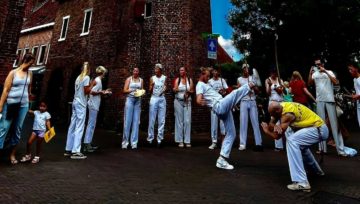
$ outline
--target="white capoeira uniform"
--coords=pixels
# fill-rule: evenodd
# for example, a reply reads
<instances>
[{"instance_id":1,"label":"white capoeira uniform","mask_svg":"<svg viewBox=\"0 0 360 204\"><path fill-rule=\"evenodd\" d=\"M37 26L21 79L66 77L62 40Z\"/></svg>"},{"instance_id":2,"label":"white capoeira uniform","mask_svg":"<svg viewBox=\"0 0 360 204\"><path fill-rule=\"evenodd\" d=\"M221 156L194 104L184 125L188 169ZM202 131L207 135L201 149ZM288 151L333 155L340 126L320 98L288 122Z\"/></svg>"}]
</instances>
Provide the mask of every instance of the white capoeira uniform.
<instances>
[{"instance_id":1,"label":"white capoeira uniform","mask_svg":"<svg viewBox=\"0 0 360 204\"><path fill-rule=\"evenodd\" d=\"M85 144L90 144L92 141L95 128L96 127L97 117L98 114L101 101L101 94L95 95L90 94L89 100L88 103L89 116L84 141ZM102 84L101 77L96 77L95 80L96 84L92 89L91 91L98 92L102 91Z\"/></svg>"},{"instance_id":2,"label":"white capoeira uniform","mask_svg":"<svg viewBox=\"0 0 360 204\"><path fill-rule=\"evenodd\" d=\"M283 96L284 95L277 93L276 89L275 91L276 87L280 86L280 85L277 79L276 82L277 83L273 83L270 88L271 88L271 94L269 98L269 104L274 101L279 102L283 102L284 100ZM284 149L283 142L282 138L281 138L277 140L275 140L275 148L280 149ZM280 121L279 121L275 124L280 124ZM270 78L269 80L271 80Z\"/></svg>"},{"instance_id":3,"label":"white capoeira uniform","mask_svg":"<svg viewBox=\"0 0 360 204\"><path fill-rule=\"evenodd\" d=\"M359 77L355 79L354 80L354 85L356 93L356 95L360 95L360 77ZM357 105L357 115L359 126L360 128L360 100L358 100L356 101Z\"/></svg>"},{"instance_id":4,"label":"white capoeira uniform","mask_svg":"<svg viewBox=\"0 0 360 204\"><path fill-rule=\"evenodd\" d=\"M124 111L124 128L123 132L122 149L126 149L129 144L129 138L130 140L130 144L133 149L137 148L138 141L139 127L140 122L141 106L141 97L135 97L134 94L137 89L142 89L142 83L143 81L140 77L138 81L134 81L132 76L130 79L129 88L131 91L127 96ZM131 137L130 134L130 129L132 130L131 133Z\"/></svg>"},{"instance_id":5,"label":"white capoeira uniform","mask_svg":"<svg viewBox=\"0 0 360 204\"><path fill-rule=\"evenodd\" d=\"M178 86L178 91L175 96L174 104L175 114L175 142L178 143L183 143L190 144L191 142L190 134L191 134L191 97L188 98L187 101L184 101L184 96L186 91L190 91L190 82L187 77L186 80L186 84L181 83L181 78L179 78L180 82Z\"/></svg>"},{"instance_id":6,"label":"white capoeira uniform","mask_svg":"<svg viewBox=\"0 0 360 204\"><path fill-rule=\"evenodd\" d=\"M217 143L218 133L218 129L219 119L217 115L213 112L211 112L211 138L213 143ZM213 79L213 78L208 81L208 83L214 90L218 92L222 89L228 89L228 86L226 82L223 78L220 77L216 80ZM220 133L223 135L227 134L226 133L224 123L220 118Z\"/></svg>"},{"instance_id":7,"label":"white capoeira uniform","mask_svg":"<svg viewBox=\"0 0 360 204\"><path fill-rule=\"evenodd\" d=\"M336 144L336 148L339 155L346 155L344 148L344 143L342 135L340 131L339 131L337 118L335 100L334 96L333 85L330 79L326 73L322 73L317 71L312 74L312 79L314 80L316 88L316 96L317 106L316 110L318 115L326 122L326 111L329 118L332 133ZM324 148L323 151L327 153L327 146L326 141L323 141L322 144L319 144L319 149ZM333 77L335 77L334 73L331 71L326 71Z\"/></svg>"},{"instance_id":8,"label":"white capoeira uniform","mask_svg":"<svg viewBox=\"0 0 360 204\"><path fill-rule=\"evenodd\" d=\"M240 105L240 137L239 135L240 141L240 145L242 145L246 147L247 136L248 126L248 117L250 114L250 118L252 126L254 132L255 144L260 146L262 145L262 141L258 117L258 110L256 102L256 96L254 92L250 91L248 95L247 95L241 100ZM255 79L251 76L247 77L249 78L238 77L237 81L240 86L244 86L250 82L257 84Z\"/></svg>"},{"instance_id":9,"label":"white capoeira uniform","mask_svg":"<svg viewBox=\"0 0 360 204\"><path fill-rule=\"evenodd\" d=\"M211 108L214 113L223 121L226 129L226 135L223 141L220 154L222 157L229 158L232 146L234 141L236 137L236 132L232 113L232 109L235 105L239 103L241 99L247 95L251 89L250 89L249 85L245 85L240 88L233 91L229 94L223 98L219 93L208 84L201 81L199 81L196 86L196 95L202 94L207 106Z\"/></svg>"},{"instance_id":10,"label":"white capoeira uniform","mask_svg":"<svg viewBox=\"0 0 360 204\"><path fill-rule=\"evenodd\" d=\"M162 75L159 79L157 76L152 76L152 80L154 83L152 94L150 101L149 114L149 119L148 136L147 141L151 143L153 141L154 137L154 128L156 117L157 115L158 121L158 129L157 142L160 144L164 137L165 118L166 112L166 100L164 94L164 89L166 81L166 76Z\"/></svg>"},{"instance_id":11,"label":"white capoeira uniform","mask_svg":"<svg viewBox=\"0 0 360 204\"><path fill-rule=\"evenodd\" d=\"M86 96L84 91L84 87L89 86L90 80L89 76L85 76L81 82L79 77L76 79L75 84L75 92L74 99L72 105L72 111L71 122L68 131L65 151L70 151L73 153L80 153L81 149L82 138L85 126L86 111L87 105L87 96Z\"/></svg>"},{"instance_id":12,"label":"white capoeira uniform","mask_svg":"<svg viewBox=\"0 0 360 204\"><path fill-rule=\"evenodd\" d=\"M323 173L319 165L311 152L309 147L314 144L318 143L320 141L325 141L328 137L329 132L327 127L323 120L317 115L309 109L301 104L289 102L285 102L280 104L283 106L283 114L287 113L291 113L296 117L295 121L291 123L287 130L285 131L287 156L288 160L291 178L292 181L304 184L308 183L307 175L304 166L305 164L311 170L315 173L319 174ZM292 128L299 129L298 131L294 132Z\"/></svg>"}]
</instances>

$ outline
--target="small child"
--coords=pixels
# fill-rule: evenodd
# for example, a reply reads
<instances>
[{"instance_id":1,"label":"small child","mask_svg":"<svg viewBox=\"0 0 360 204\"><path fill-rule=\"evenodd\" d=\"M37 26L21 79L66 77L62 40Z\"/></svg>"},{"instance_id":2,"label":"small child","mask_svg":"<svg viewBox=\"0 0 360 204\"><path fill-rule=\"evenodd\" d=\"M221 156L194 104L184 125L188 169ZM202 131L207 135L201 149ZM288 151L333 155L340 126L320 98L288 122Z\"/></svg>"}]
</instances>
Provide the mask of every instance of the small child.
<instances>
[{"instance_id":1,"label":"small child","mask_svg":"<svg viewBox=\"0 0 360 204\"><path fill-rule=\"evenodd\" d=\"M284 101L287 102L292 102L293 100L293 96L291 92L291 87L290 89L289 83L288 81L284 81L285 90L284 91Z\"/></svg>"},{"instance_id":2,"label":"small child","mask_svg":"<svg viewBox=\"0 0 360 204\"><path fill-rule=\"evenodd\" d=\"M26 154L22 157L21 162L26 162L32 160L31 162L31 163L35 164L39 162L40 159L41 145L44 139L44 135L47 129L49 130L51 126L50 121L51 116L50 115L47 111L47 105L45 102L41 102L38 110L32 111L34 110L29 110L29 113L35 115L33 127L33 131L27 143L27 145ZM37 140L36 151L35 157L32 159L31 157L31 148L32 144L35 140L36 139Z\"/></svg>"}]
</instances>

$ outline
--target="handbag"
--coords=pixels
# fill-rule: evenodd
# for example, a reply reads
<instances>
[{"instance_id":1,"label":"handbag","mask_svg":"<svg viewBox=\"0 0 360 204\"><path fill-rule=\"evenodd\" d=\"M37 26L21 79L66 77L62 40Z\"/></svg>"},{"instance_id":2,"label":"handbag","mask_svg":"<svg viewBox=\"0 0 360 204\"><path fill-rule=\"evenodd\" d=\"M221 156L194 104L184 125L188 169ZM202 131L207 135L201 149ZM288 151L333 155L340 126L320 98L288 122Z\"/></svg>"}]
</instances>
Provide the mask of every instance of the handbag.
<instances>
[{"instance_id":1,"label":"handbag","mask_svg":"<svg viewBox=\"0 0 360 204\"><path fill-rule=\"evenodd\" d=\"M28 74L27 72L26 77L21 98L20 97L20 102L11 104L7 104L7 107L6 120L12 120L17 118L18 116L21 105L21 103L24 93L26 84L27 82ZM15 73L14 74L15 76Z\"/></svg>"}]
</instances>

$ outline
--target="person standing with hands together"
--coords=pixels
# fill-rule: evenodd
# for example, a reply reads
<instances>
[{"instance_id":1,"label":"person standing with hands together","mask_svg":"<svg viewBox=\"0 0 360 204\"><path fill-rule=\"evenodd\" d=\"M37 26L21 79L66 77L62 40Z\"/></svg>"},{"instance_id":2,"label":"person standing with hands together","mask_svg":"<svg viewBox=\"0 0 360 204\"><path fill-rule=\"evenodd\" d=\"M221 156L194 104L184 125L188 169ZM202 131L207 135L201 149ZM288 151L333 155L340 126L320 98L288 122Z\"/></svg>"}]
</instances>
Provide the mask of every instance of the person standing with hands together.
<instances>
[{"instance_id":1,"label":"person standing with hands together","mask_svg":"<svg viewBox=\"0 0 360 204\"><path fill-rule=\"evenodd\" d=\"M191 132L191 94L194 93L194 88L193 81L187 75L186 68L182 66L179 70L179 76L175 81L173 90L176 94L175 95L174 105L175 113L175 143L179 143L178 147L184 147L184 142L186 147L191 147L191 140L190 136Z\"/></svg>"},{"instance_id":2,"label":"person standing with hands together","mask_svg":"<svg viewBox=\"0 0 360 204\"><path fill-rule=\"evenodd\" d=\"M154 129L156 116L158 120L158 125L157 146L161 148L161 143L164 138L165 119L166 113L166 99L164 95L166 90L166 76L162 75L163 70L163 66L160 64L155 64L155 75L151 77L149 90L152 95L150 100L149 115L149 119L148 136L147 140L151 145L154 138Z\"/></svg>"},{"instance_id":3,"label":"person standing with hands together","mask_svg":"<svg viewBox=\"0 0 360 204\"><path fill-rule=\"evenodd\" d=\"M125 105L124 116L124 125L122 145L122 149L127 149L129 144L129 138L130 140L130 144L132 149L137 149L139 129L140 116L141 110L141 97L136 96L136 92L143 89L143 79L139 77L139 68L135 67L133 70L133 75L126 79L123 91L124 94L127 94ZM131 130L131 137L130 134L130 128Z\"/></svg>"}]
</instances>

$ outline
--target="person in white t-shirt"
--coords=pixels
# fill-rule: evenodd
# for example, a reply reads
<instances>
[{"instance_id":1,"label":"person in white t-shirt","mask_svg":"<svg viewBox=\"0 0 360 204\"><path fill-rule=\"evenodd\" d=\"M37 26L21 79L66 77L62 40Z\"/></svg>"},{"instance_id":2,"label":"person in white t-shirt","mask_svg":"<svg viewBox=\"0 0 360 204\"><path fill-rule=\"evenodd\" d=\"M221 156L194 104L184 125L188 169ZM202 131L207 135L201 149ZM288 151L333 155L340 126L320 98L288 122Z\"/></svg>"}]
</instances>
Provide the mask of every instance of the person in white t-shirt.
<instances>
[{"instance_id":1,"label":"person in white t-shirt","mask_svg":"<svg viewBox=\"0 0 360 204\"><path fill-rule=\"evenodd\" d=\"M355 62L352 62L348 64L348 69L351 75L354 79L354 86L356 93L352 95L353 100L356 100L357 106L357 114L359 126L360 128L360 79L359 64Z\"/></svg>"},{"instance_id":2,"label":"person in white t-shirt","mask_svg":"<svg viewBox=\"0 0 360 204\"><path fill-rule=\"evenodd\" d=\"M215 113L211 112L211 135L212 143L209 147L209 149L214 149L217 147L218 133L218 125L220 121L220 131L221 135L225 135L226 134L225 127L223 121L219 119ZM208 83L212 88L223 96L225 96L227 92L228 86L225 80L221 77L220 76L220 72L221 71L216 68L215 67L212 71L213 77L208 82Z\"/></svg>"},{"instance_id":3,"label":"person in white t-shirt","mask_svg":"<svg viewBox=\"0 0 360 204\"><path fill-rule=\"evenodd\" d=\"M72 105L72 113L70 125L68 131L65 150L64 156L68 157L69 155L71 159L86 159L85 155L81 153L81 148L82 138L85 126L86 111L87 105L87 97L91 90L90 81L90 76L89 78L90 71L88 62L84 62L81 74L77 78L75 82L75 90L74 99Z\"/></svg>"},{"instance_id":4,"label":"person in white t-shirt","mask_svg":"<svg viewBox=\"0 0 360 204\"><path fill-rule=\"evenodd\" d=\"M208 68L201 68L201 73L199 79L199 81L196 86L196 101L198 105L204 106L208 106L220 119L224 121L224 124L227 131L224 139L222 143L220 155L216 163L216 167L229 170L234 169L234 166L228 163L227 159L229 158L232 146L236 136L236 132L234 123L233 119L232 110L235 105L239 103L242 98L246 96L249 92L255 85L251 82L233 91L227 95L223 99L222 95L208 84L208 81L210 76L210 72Z\"/></svg>"},{"instance_id":5,"label":"person in white t-shirt","mask_svg":"<svg viewBox=\"0 0 360 204\"><path fill-rule=\"evenodd\" d=\"M105 90L102 89L102 80L107 72L106 68L102 66L98 66L95 71L97 76L91 83L92 88L89 95L88 106L89 113L88 122L84 139L84 147L83 151L86 152L94 152L98 147L91 144L93 138L94 132L96 126L97 116L99 111L101 100L101 96L104 95L108 95L112 93L109 89Z\"/></svg>"},{"instance_id":6,"label":"person in white t-shirt","mask_svg":"<svg viewBox=\"0 0 360 204\"><path fill-rule=\"evenodd\" d=\"M150 82L150 86L149 90L152 95L150 100L149 109L149 119L148 136L147 140L151 145L154 138L154 129L156 116L158 120L158 125L157 146L161 148L161 143L164 138L165 119L166 113L166 99L164 95L166 90L166 76L162 74L163 68L161 64L155 64L155 75L151 77Z\"/></svg>"},{"instance_id":7,"label":"person in white t-shirt","mask_svg":"<svg viewBox=\"0 0 360 204\"><path fill-rule=\"evenodd\" d=\"M335 102L333 86L339 83L336 77L332 71L325 69L324 65L320 59L315 59L315 66L311 67L309 74L308 80L309 86L315 83L316 91L317 113L325 122L326 118L326 111L329 118L331 129L336 145L338 155L343 156L347 156L344 150L344 144L342 135L338 128L338 123L337 119ZM319 151L327 152L326 140L319 144Z\"/></svg>"},{"instance_id":8,"label":"person in white t-shirt","mask_svg":"<svg viewBox=\"0 0 360 204\"><path fill-rule=\"evenodd\" d=\"M27 142L26 154L22 157L21 162L26 162L31 160L32 159L31 163L35 164L39 162L40 160L40 156L42 143L44 139L45 132L51 128L50 120L51 116L50 115L47 111L47 104L44 102L40 102L39 110L34 110L36 111L29 110L29 113L34 115L33 131ZM37 144L36 145L36 153L34 158L32 158L31 153L31 147L33 143L36 139Z\"/></svg>"}]
</instances>

